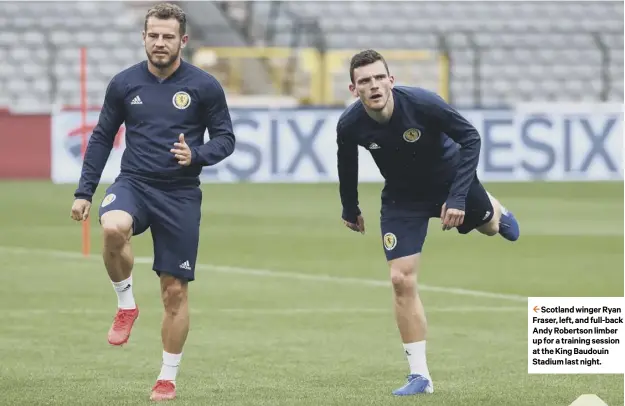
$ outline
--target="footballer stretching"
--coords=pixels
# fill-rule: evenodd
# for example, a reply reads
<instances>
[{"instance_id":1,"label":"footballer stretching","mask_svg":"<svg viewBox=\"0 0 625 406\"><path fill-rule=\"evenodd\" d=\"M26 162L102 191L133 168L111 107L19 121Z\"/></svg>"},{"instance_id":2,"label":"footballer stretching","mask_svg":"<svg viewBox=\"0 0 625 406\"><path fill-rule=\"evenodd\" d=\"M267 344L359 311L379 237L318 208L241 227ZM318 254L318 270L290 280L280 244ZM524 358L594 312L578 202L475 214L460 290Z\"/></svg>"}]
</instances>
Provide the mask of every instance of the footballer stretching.
<instances>
[{"instance_id":1,"label":"footballer stretching","mask_svg":"<svg viewBox=\"0 0 625 406\"><path fill-rule=\"evenodd\" d=\"M71 215L77 221L87 220L92 199L111 150L115 136L123 122L126 126L126 148L123 155L120 175L108 189L99 209L99 218L103 233L103 257L105 266L118 298L117 312L108 334L110 345L121 345L127 342L139 311L134 299L132 273L134 263L130 240L150 228L154 250L153 269L160 280L160 292L164 307L161 335L163 354L161 371L152 390L151 400L170 400L176 396L176 377L189 328L188 299L188 283L195 279L195 266L198 248L202 198L199 175L203 167L216 164L232 154L235 146L235 138L223 89L214 77L181 59L181 50L187 43L185 14L177 5L161 4L149 10L146 16L143 36L147 59L115 75L108 86L98 122L89 141ZM205 143L204 135L207 129L211 140Z\"/></svg>"},{"instance_id":2,"label":"footballer stretching","mask_svg":"<svg viewBox=\"0 0 625 406\"><path fill-rule=\"evenodd\" d=\"M426 340L427 324L424 310L415 284L430 217L440 217L443 230L457 229L459 233L466 234L475 229L488 236L501 235L512 242L519 238L519 227L515 217L484 189L476 174L479 158L481 142L479 133L469 122L435 93L416 87L396 86L383 57L375 51L368 50L353 56L350 68L350 91L358 100L347 108L337 123L338 169L343 222L350 229L364 233L365 228L358 201L358 148L362 147L368 150L385 180L381 198L381 238L389 268L394 293L396 321L410 368L407 384L392 393L399 396L433 392L433 382L426 363Z\"/></svg>"}]
</instances>

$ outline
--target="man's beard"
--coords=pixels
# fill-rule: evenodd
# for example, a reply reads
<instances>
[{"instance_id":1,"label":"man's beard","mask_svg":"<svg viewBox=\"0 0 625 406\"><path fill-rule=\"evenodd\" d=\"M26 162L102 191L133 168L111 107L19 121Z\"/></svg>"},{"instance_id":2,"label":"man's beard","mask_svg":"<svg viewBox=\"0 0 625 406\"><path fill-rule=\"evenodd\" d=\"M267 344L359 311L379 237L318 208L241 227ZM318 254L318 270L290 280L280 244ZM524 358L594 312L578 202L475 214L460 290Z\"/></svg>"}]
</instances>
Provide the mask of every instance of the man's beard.
<instances>
[{"instance_id":1,"label":"man's beard","mask_svg":"<svg viewBox=\"0 0 625 406\"><path fill-rule=\"evenodd\" d=\"M174 54L170 54L168 58L162 59L156 59L156 55L152 54L152 55L146 50L147 57L154 66L159 69L165 69L171 66L175 61L180 53L180 49Z\"/></svg>"}]
</instances>

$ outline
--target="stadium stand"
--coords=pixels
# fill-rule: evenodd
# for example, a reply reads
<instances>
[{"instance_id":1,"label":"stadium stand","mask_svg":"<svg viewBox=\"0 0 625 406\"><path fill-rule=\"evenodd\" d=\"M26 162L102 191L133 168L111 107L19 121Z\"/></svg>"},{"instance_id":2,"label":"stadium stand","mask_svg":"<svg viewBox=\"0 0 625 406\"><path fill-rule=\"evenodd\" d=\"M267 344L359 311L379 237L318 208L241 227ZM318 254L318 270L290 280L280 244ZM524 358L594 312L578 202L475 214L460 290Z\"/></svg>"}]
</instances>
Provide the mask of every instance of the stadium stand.
<instances>
[{"instance_id":1,"label":"stadium stand","mask_svg":"<svg viewBox=\"0 0 625 406\"><path fill-rule=\"evenodd\" d=\"M303 100L323 86L322 96L308 100L339 104L350 98L346 91L346 62L351 51L366 48L398 51L390 60L400 81L441 90L455 104L487 107L509 105L526 100L561 100L572 101L623 100L623 2L617 2L331 2L222 2L180 2L189 14L189 27L193 40L188 57L221 79L230 94L262 94L291 95ZM52 105L78 105L79 47L88 46L88 104L100 104L107 82L114 73L144 57L140 35L147 2L2 2L0 58L7 63L0 65L0 105L19 110L47 110ZM273 51L251 52L237 64L230 57L237 48L244 51L272 47ZM314 55L332 55L322 64L312 59Z\"/></svg>"},{"instance_id":2,"label":"stadium stand","mask_svg":"<svg viewBox=\"0 0 625 406\"><path fill-rule=\"evenodd\" d=\"M3 2L0 23L3 28L0 34L0 56L5 63L0 66L0 104L18 110L49 110L51 105L79 105L80 91L79 85L80 47L87 46L89 50L88 69L89 73L88 94L89 104L97 105L101 104L107 81L121 68L145 56L136 22L126 11L126 5L116 2Z\"/></svg>"},{"instance_id":3,"label":"stadium stand","mask_svg":"<svg viewBox=\"0 0 625 406\"><path fill-rule=\"evenodd\" d=\"M463 105L508 105L527 100L623 100L623 2L558 2L552 1L530 2L432 2L426 1L404 2L322 2L303 1L295 3L284 3L293 13L317 19L331 49L354 48L447 50L451 60L451 94L455 103ZM253 8L255 21L265 21L269 16L270 4L261 2ZM276 39L276 46L289 46L289 30L282 29ZM276 26L289 28L289 19L279 16Z\"/></svg>"}]
</instances>

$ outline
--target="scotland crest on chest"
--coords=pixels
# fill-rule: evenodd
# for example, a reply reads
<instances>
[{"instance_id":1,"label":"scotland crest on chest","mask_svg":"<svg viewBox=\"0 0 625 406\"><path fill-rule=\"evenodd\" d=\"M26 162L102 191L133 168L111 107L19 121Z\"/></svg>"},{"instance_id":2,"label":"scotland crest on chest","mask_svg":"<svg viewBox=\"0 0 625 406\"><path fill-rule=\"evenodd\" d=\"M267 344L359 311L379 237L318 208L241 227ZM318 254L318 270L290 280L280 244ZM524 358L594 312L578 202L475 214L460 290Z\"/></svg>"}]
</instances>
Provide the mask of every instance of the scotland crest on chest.
<instances>
[{"instance_id":1,"label":"scotland crest on chest","mask_svg":"<svg viewBox=\"0 0 625 406\"><path fill-rule=\"evenodd\" d=\"M418 141L420 139L422 134L420 129L414 128L409 128L403 132L403 136L402 137L404 141L410 143L414 143Z\"/></svg>"},{"instance_id":2,"label":"scotland crest on chest","mask_svg":"<svg viewBox=\"0 0 625 406\"><path fill-rule=\"evenodd\" d=\"M178 91L173 95L172 102L172 103L176 109L181 110L185 110L189 108L191 104L191 97L189 93L185 91Z\"/></svg>"},{"instance_id":3,"label":"scotland crest on chest","mask_svg":"<svg viewBox=\"0 0 625 406\"><path fill-rule=\"evenodd\" d=\"M167 98L167 102L168 106L166 115L173 121L176 121L180 123L193 124L201 120L199 113L201 109L201 106L196 93L191 90L182 88L173 88Z\"/></svg>"},{"instance_id":4,"label":"scotland crest on chest","mask_svg":"<svg viewBox=\"0 0 625 406\"><path fill-rule=\"evenodd\" d=\"M193 90L177 86L158 85L160 86L150 86L134 89L126 96L126 115L127 120L138 124L149 123L153 123L161 125L174 124L192 124L201 120L200 114L201 108L198 98Z\"/></svg>"}]
</instances>

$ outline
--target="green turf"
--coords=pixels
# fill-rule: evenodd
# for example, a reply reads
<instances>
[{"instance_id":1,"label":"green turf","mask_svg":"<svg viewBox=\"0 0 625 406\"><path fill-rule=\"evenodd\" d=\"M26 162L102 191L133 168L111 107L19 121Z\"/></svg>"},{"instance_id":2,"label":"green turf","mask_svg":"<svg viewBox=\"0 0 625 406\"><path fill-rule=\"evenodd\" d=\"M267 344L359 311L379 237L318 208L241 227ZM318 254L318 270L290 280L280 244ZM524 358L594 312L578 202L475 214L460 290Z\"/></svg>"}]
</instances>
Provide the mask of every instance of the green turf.
<instances>
[{"instance_id":1,"label":"green turf","mask_svg":"<svg viewBox=\"0 0 625 406\"><path fill-rule=\"evenodd\" d=\"M464 236L441 230L433 219L425 248L420 282L431 288L422 292L429 320L428 361L437 392L432 396L404 399L393 398L389 393L402 384L408 369L391 312L391 290L370 280L386 281L387 272L379 234L379 185L362 185L359 191L368 232L363 237L342 227L336 185L205 185L200 261L203 265L191 287L192 325L178 380L179 405L508 405L565 406L584 393L595 393L611 406L623 404L623 375L527 375L527 317L525 303L514 298L487 298L431 289L437 287L466 289L521 296L623 296L623 183L521 184L487 185L520 219L523 236L516 244L475 234ZM4 182L0 184L0 242L2 294L0 298L0 405L43 405L148 404L147 397L161 365L160 329L161 311L157 281L146 262L135 266L135 296L142 310L129 344L121 348L110 348L105 339L117 302L98 255L101 241L95 217L91 219L94 257L64 256L51 250L80 253L81 227L69 219L73 187L36 182ZM134 238L133 247L138 256L152 257L150 233ZM364 279L350 283L316 275ZM254 268L281 273L250 274ZM101 186L95 199L98 203L104 195Z\"/></svg>"}]
</instances>

